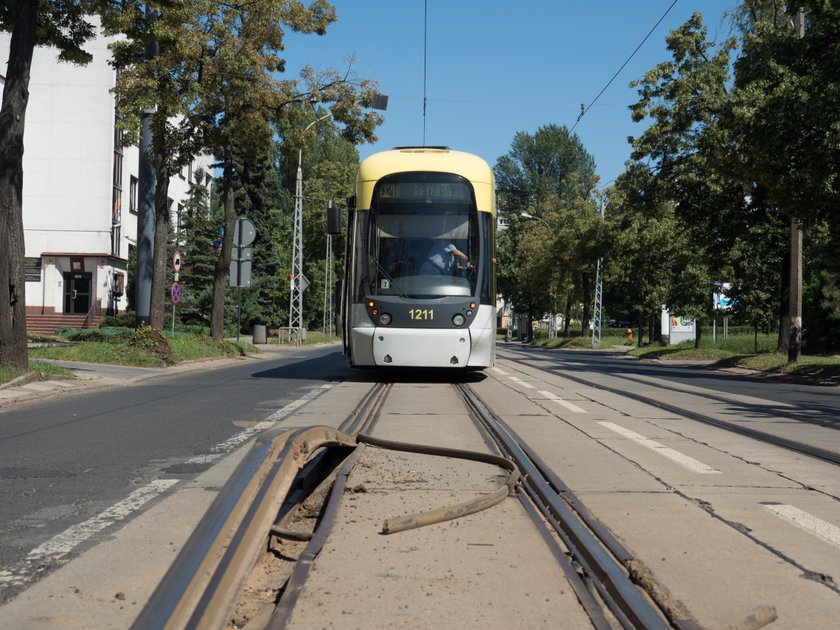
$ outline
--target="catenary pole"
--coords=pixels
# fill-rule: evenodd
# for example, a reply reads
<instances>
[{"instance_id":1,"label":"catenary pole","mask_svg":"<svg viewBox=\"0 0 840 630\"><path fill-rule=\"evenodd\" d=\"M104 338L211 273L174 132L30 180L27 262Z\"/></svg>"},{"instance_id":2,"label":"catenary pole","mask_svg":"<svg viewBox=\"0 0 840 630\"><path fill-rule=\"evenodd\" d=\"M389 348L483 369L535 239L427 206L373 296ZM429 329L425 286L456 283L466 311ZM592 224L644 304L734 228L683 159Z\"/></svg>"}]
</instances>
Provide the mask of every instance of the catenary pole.
<instances>
[{"instance_id":1,"label":"catenary pole","mask_svg":"<svg viewBox=\"0 0 840 630\"><path fill-rule=\"evenodd\" d=\"M789 322L788 363L798 363L801 357L802 333L802 286L803 266L802 255L803 236L801 218L793 216L790 223L790 273ZM805 38L805 19L804 8L800 7L795 20L795 26L799 39Z\"/></svg>"}]
</instances>

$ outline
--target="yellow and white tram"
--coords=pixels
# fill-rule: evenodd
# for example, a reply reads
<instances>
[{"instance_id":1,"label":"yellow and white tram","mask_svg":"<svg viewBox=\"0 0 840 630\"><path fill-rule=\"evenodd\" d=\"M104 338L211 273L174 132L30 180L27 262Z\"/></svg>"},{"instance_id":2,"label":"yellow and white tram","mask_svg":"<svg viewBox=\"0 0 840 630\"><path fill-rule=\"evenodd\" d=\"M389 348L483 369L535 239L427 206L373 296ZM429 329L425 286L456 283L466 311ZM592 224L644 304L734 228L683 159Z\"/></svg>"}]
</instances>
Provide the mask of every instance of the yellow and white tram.
<instances>
[{"instance_id":1,"label":"yellow and white tram","mask_svg":"<svg viewBox=\"0 0 840 630\"><path fill-rule=\"evenodd\" d=\"M400 147L370 156L361 163L356 177L355 202L349 211L348 234L340 314L345 353L352 366L460 368L485 368L494 365L496 320L495 297L495 194L493 173L487 163L477 156L441 147Z\"/></svg>"}]
</instances>

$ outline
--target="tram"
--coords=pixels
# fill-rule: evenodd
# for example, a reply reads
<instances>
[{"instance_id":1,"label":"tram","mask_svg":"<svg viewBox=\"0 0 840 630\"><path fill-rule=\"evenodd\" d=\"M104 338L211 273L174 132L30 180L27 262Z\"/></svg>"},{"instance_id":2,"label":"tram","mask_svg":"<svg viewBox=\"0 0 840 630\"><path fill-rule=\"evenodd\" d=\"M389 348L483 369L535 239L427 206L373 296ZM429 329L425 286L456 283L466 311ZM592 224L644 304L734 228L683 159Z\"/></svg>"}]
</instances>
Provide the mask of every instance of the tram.
<instances>
[{"instance_id":1,"label":"tram","mask_svg":"<svg viewBox=\"0 0 840 630\"><path fill-rule=\"evenodd\" d=\"M353 367L415 367L481 369L494 365L496 321L495 294L495 193L493 173L487 163L477 156L443 147L399 147L369 156L360 164L348 213L346 251L338 321L348 362ZM331 219L331 232L335 233L336 218Z\"/></svg>"}]
</instances>

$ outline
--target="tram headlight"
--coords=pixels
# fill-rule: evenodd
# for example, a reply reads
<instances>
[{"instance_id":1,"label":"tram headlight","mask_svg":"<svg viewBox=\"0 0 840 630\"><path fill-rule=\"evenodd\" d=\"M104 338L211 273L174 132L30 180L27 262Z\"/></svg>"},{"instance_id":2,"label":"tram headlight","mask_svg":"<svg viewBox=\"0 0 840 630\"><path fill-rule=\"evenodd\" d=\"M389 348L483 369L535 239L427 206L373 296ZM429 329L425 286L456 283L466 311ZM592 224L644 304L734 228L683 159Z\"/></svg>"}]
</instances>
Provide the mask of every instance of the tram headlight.
<instances>
[{"instance_id":1,"label":"tram headlight","mask_svg":"<svg viewBox=\"0 0 840 630\"><path fill-rule=\"evenodd\" d=\"M392 320L392 316L390 314L386 313L382 313L379 318L379 323L384 326L386 326L390 324Z\"/></svg>"},{"instance_id":2,"label":"tram headlight","mask_svg":"<svg viewBox=\"0 0 840 630\"><path fill-rule=\"evenodd\" d=\"M452 318L452 323L456 326L460 327L461 326L465 323L465 316L459 313L455 314Z\"/></svg>"}]
</instances>

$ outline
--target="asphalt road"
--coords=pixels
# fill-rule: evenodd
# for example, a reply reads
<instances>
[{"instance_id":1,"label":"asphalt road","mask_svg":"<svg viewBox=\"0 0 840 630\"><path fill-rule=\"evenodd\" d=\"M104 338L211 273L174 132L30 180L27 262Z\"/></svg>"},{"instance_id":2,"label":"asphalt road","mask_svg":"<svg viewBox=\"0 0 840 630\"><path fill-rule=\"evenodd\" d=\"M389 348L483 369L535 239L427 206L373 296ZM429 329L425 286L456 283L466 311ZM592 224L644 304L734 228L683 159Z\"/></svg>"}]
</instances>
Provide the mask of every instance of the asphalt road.
<instances>
[{"instance_id":1,"label":"asphalt road","mask_svg":"<svg viewBox=\"0 0 840 630\"><path fill-rule=\"evenodd\" d=\"M0 412L0 573L18 566L33 548L124 499L139 487L157 479L188 479L212 465L195 457L212 452L220 445L325 382L343 379L347 371L341 351L334 346L283 353L273 359L245 360L222 368L207 364L207 368L181 373L162 373L129 386L58 396L42 402L15 406ZM96 535L87 542L87 547L97 541ZM0 600L14 593L0 593ZM135 376L130 371L121 377Z\"/></svg>"},{"instance_id":2,"label":"asphalt road","mask_svg":"<svg viewBox=\"0 0 840 630\"><path fill-rule=\"evenodd\" d=\"M130 379L142 373L147 378L136 384L56 397L0 410L0 603L31 583L32 550L103 513L139 490L158 481L174 483L192 479L214 463L206 455L217 451L221 444L232 450L238 443L229 442L303 396L330 382L345 380L375 381L378 373L349 371L337 346L285 352L271 359L249 360L187 372L126 368L118 378ZM613 386L660 388L691 386L711 389L727 397L747 396L791 406L786 413L840 428L840 388L786 382L771 378L714 371L699 365L672 365L632 360L615 353L547 350L502 343L498 355L559 374L599 375ZM46 561L36 558L38 576L66 562L113 532L111 525L90 536L63 558L53 550ZM392 372L399 381L450 380L452 374ZM108 368L86 367L91 373ZM140 509L126 518L136 518Z\"/></svg>"},{"instance_id":3,"label":"asphalt road","mask_svg":"<svg viewBox=\"0 0 840 630\"><path fill-rule=\"evenodd\" d=\"M630 392L636 384L651 384L651 379L712 390L724 396L733 395L780 403L774 412L784 409L784 414L807 421L840 428L840 387L818 385L783 377L709 369L705 363L690 363L669 364L665 362L637 360L612 352L599 352L564 350L549 350L509 344L500 349L500 355L533 364L537 362L540 367L558 372L567 370L573 375L577 372L593 372L618 380L612 384L623 383ZM759 414L763 410L742 402L743 407ZM667 382L659 385L667 387Z\"/></svg>"}]
</instances>

